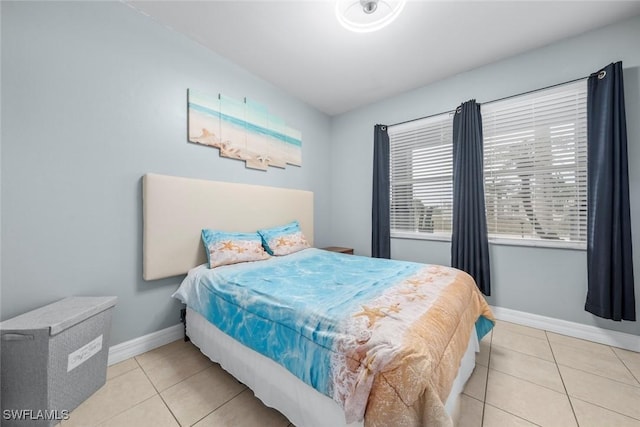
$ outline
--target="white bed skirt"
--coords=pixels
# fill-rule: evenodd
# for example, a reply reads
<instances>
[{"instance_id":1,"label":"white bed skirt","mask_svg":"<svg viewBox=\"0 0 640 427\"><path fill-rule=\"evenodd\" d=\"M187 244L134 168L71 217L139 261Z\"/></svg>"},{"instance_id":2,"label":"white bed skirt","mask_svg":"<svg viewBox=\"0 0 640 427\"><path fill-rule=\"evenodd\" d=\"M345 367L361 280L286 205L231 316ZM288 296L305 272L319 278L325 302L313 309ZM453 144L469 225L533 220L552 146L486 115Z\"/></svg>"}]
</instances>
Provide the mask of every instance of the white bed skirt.
<instances>
[{"instance_id":1,"label":"white bed skirt","mask_svg":"<svg viewBox=\"0 0 640 427\"><path fill-rule=\"evenodd\" d=\"M288 418L296 427L309 427L346 426L343 410L330 398L320 393L300 380L279 364L240 343L221 331L197 312L187 308L187 334L193 343L209 358L251 389L258 398L267 406L275 408ZM449 396L444 406L454 420L458 417L459 397L475 366L475 353L480 350L476 334L473 332ZM363 426L363 421L347 425L351 427Z\"/></svg>"}]
</instances>

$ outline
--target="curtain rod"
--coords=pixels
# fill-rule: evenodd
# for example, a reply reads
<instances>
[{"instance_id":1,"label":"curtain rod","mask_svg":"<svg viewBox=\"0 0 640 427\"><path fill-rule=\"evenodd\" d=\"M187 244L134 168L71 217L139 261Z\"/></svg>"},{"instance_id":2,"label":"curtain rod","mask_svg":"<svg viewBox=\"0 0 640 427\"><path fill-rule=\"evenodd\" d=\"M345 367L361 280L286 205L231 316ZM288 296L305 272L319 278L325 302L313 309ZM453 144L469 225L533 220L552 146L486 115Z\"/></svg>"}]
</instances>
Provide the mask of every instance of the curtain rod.
<instances>
[{"instance_id":1,"label":"curtain rod","mask_svg":"<svg viewBox=\"0 0 640 427\"><path fill-rule=\"evenodd\" d=\"M555 84L541 88L528 91L517 94L499 98L493 100L480 103L480 105L489 104L496 102L501 101L520 96L529 94L563 85L576 82L582 80L586 79L590 76L586 76ZM447 111L433 114L405 121L392 124L387 126L387 128L420 120L425 119L444 114L451 114L455 113L457 109Z\"/></svg>"}]
</instances>

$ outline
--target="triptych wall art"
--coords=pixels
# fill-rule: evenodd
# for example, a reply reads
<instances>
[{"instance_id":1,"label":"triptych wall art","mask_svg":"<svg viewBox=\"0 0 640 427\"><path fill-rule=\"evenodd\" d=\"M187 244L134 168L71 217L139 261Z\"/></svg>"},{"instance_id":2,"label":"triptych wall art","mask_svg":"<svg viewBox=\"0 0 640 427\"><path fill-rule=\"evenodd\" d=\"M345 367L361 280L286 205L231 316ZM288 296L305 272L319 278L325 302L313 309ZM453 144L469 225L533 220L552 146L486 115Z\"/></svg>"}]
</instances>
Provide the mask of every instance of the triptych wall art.
<instances>
[{"instance_id":1,"label":"triptych wall art","mask_svg":"<svg viewBox=\"0 0 640 427\"><path fill-rule=\"evenodd\" d=\"M265 170L270 166L284 168L288 165L302 166L302 138L300 132L290 127L281 119L270 114L266 107L248 99L238 100L221 95L211 96L189 89L188 94L188 138L190 142L218 148L221 156L245 161L246 167L254 169Z\"/></svg>"}]
</instances>

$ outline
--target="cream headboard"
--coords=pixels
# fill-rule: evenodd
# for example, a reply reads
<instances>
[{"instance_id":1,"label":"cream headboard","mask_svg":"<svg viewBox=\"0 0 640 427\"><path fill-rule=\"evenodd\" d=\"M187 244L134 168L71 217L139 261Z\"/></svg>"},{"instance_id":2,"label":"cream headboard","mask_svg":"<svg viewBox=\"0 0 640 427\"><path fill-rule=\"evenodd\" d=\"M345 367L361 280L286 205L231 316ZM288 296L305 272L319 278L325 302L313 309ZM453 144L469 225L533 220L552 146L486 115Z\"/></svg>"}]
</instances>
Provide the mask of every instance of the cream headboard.
<instances>
[{"instance_id":1,"label":"cream headboard","mask_svg":"<svg viewBox=\"0 0 640 427\"><path fill-rule=\"evenodd\" d=\"M303 232L313 246L313 193L307 191L194 179L154 174L146 174L143 178L143 276L146 281L184 274L193 267L206 262L206 256L200 237L202 228L208 228L226 231L250 231L284 224L293 220L298 220Z\"/></svg>"}]
</instances>

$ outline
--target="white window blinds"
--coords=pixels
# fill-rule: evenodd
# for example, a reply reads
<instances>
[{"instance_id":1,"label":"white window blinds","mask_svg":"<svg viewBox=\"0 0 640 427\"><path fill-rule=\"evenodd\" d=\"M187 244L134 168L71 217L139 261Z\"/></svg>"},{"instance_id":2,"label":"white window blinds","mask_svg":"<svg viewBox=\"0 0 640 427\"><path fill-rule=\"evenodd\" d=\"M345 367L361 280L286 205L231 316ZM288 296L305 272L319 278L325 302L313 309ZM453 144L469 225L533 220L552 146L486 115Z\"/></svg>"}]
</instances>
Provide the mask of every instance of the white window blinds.
<instances>
[{"instance_id":1,"label":"white window blinds","mask_svg":"<svg viewBox=\"0 0 640 427\"><path fill-rule=\"evenodd\" d=\"M388 131L390 140L390 203L391 237L418 237L422 235L433 237L449 238L451 233L452 197L452 114L443 114L391 127Z\"/></svg>"},{"instance_id":2,"label":"white window blinds","mask_svg":"<svg viewBox=\"0 0 640 427\"><path fill-rule=\"evenodd\" d=\"M559 245L566 246L568 242L578 243L579 248L586 243L587 186L586 100L586 79L508 99L481 105L483 127L485 192L488 231L491 238L538 240L549 246Z\"/></svg>"},{"instance_id":3,"label":"white window blinds","mask_svg":"<svg viewBox=\"0 0 640 427\"><path fill-rule=\"evenodd\" d=\"M509 241L548 246L566 246L584 248L586 244L587 186L586 97L586 79L503 100L481 105L483 128L485 196L488 229L490 241ZM389 127L390 147L390 197L391 237L449 239L451 234L452 202L452 134L453 114L446 113L424 119Z\"/></svg>"}]
</instances>

